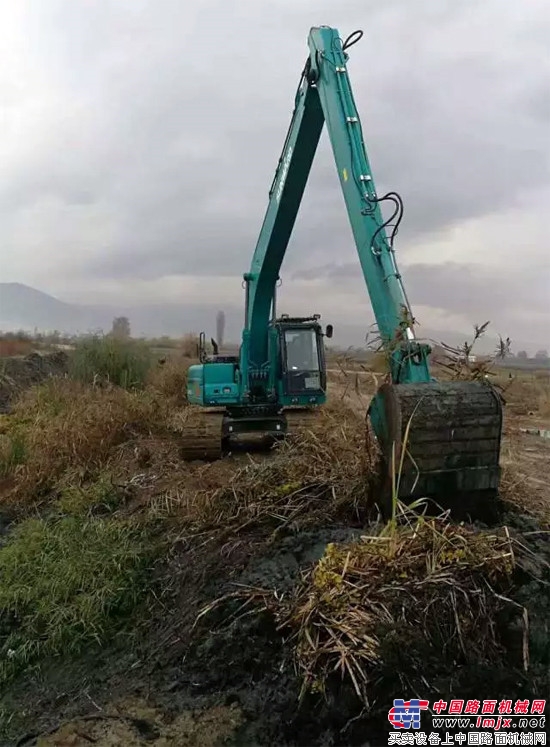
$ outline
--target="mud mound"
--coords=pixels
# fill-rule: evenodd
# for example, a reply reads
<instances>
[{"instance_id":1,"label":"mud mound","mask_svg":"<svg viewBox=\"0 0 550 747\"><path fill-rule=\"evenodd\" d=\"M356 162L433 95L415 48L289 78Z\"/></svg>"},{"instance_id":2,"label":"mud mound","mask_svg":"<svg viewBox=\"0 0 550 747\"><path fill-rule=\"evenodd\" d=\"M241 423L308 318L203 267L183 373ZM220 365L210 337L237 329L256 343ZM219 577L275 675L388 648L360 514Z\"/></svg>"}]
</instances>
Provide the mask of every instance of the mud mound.
<instances>
[{"instance_id":1,"label":"mud mound","mask_svg":"<svg viewBox=\"0 0 550 747\"><path fill-rule=\"evenodd\" d=\"M13 403L20 393L32 386L39 384L52 376L64 376L68 371L69 357L64 351L57 351L53 353L42 355L38 353L33 353L21 358L6 358L0 362L0 414L9 412Z\"/></svg>"},{"instance_id":2,"label":"mud mound","mask_svg":"<svg viewBox=\"0 0 550 747\"><path fill-rule=\"evenodd\" d=\"M253 557L241 573L205 580L205 594L226 593L204 606L193 629L191 647L185 646L184 664L173 669L183 706L192 692L206 706L216 692L224 701L238 704L245 718L234 744L323 745L377 745L387 742L387 712L397 692L414 693L431 700L448 697L499 698L544 696L548 686L547 616L550 605L550 539L521 517L507 517L521 528L492 532L442 524L405 529L399 536L392 559L387 539L379 533L362 540L363 531L341 527L303 531L280 538L276 546Z\"/></svg>"},{"instance_id":3,"label":"mud mound","mask_svg":"<svg viewBox=\"0 0 550 747\"><path fill-rule=\"evenodd\" d=\"M492 623L505 606L501 596L494 593L492 588L508 593L513 561L512 543L504 532L493 535L434 521L421 521L411 527L400 527L388 534L366 535L352 542L328 545L322 558L304 578L294 595L285 601L256 593L274 613L279 623L293 634L297 659L305 690L324 691L334 674L348 680L366 708L375 694L375 682L383 672L395 668L408 672L408 678L419 680L428 662L444 671L459 662L498 661L503 652L496 639Z\"/></svg>"}]
</instances>

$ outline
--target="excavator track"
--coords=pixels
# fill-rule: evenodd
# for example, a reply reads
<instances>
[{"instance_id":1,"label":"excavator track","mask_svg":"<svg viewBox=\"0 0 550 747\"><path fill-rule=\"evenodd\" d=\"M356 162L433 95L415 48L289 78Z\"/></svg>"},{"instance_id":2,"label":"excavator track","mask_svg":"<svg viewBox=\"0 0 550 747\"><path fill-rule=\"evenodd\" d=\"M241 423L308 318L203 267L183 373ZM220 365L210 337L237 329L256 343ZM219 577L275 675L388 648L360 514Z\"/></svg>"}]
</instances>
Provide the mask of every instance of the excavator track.
<instances>
[{"instance_id":1,"label":"excavator track","mask_svg":"<svg viewBox=\"0 0 550 747\"><path fill-rule=\"evenodd\" d=\"M216 412L202 411L197 413L197 417L191 418L184 426L179 428L180 436L180 457L186 461L214 461L221 458L223 454L222 426L225 412Z\"/></svg>"},{"instance_id":2,"label":"excavator track","mask_svg":"<svg viewBox=\"0 0 550 747\"><path fill-rule=\"evenodd\" d=\"M497 504L500 470L499 464L502 427L502 401L497 391L489 384L468 381L412 384L383 385L376 394L383 406L386 434L380 439L384 457L386 477L385 501L389 492L406 503L425 497L441 509L450 509L454 516L492 517ZM392 483L392 472L396 479Z\"/></svg>"}]
</instances>

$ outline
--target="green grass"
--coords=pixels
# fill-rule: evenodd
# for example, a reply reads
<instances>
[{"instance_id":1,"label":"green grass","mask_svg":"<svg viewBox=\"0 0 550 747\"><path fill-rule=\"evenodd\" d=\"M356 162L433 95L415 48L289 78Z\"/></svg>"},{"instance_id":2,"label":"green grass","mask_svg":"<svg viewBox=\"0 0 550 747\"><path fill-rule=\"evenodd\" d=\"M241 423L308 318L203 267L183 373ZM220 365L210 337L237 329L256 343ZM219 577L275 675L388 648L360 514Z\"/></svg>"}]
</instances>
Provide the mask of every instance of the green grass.
<instances>
[{"instance_id":1,"label":"green grass","mask_svg":"<svg viewBox=\"0 0 550 747\"><path fill-rule=\"evenodd\" d=\"M81 516L86 514L90 515L107 514L115 512L124 502L123 491L113 483L112 476L107 472L101 472L95 479L81 486L77 475L66 475L66 486L61 488L59 497L54 505L54 509L65 515L74 515Z\"/></svg>"},{"instance_id":2,"label":"green grass","mask_svg":"<svg viewBox=\"0 0 550 747\"><path fill-rule=\"evenodd\" d=\"M27 450L24 435L20 430L15 429L11 434L0 434L0 478L4 478L11 474L17 466L25 462Z\"/></svg>"},{"instance_id":3,"label":"green grass","mask_svg":"<svg viewBox=\"0 0 550 747\"><path fill-rule=\"evenodd\" d=\"M107 381L126 389L141 388L145 385L149 372L153 364L153 357L150 347L144 341L132 340L123 341L105 336L92 336L80 340L71 355L69 371L71 378L90 384L100 381Z\"/></svg>"},{"instance_id":4,"label":"green grass","mask_svg":"<svg viewBox=\"0 0 550 747\"><path fill-rule=\"evenodd\" d=\"M150 569L158 548L149 529L133 521L111 518L91 519L83 515L67 515L49 519L28 518L17 526L0 553L0 684L4 684L20 672L53 656L77 655L94 643L103 644L127 621L140 601L144 599L150 586Z\"/></svg>"}]
</instances>

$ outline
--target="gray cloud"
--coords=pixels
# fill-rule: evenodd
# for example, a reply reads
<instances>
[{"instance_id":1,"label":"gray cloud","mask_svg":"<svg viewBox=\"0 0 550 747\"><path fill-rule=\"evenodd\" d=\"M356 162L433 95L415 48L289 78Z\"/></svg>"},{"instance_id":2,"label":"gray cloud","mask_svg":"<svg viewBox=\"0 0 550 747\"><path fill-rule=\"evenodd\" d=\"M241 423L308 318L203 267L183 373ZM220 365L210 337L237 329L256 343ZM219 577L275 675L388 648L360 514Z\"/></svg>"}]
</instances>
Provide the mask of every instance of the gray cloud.
<instances>
[{"instance_id":1,"label":"gray cloud","mask_svg":"<svg viewBox=\"0 0 550 747\"><path fill-rule=\"evenodd\" d=\"M534 267L528 264L511 272L505 266L490 269L481 265L446 262L439 264L415 263L402 268L408 296L414 311L416 307L423 306L442 309L451 314L459 315L473 323L482 323L487 320L492 322L491 329L509 336L543 341L550 339L547 326L550 291L550 263L547 259L543 267ZM327 264L313 270L304 269L293 273L293 279L300 280L327 279L334 288L346 287L359 272L357 263L339 264Z\"/></svg>"},{"instance_id":2,"label":"gray cloud","mask_svg":"<svg viewBox=\"0 0 550 747\"><path fill-rule=\"evenodd\" d=\"M518 274L511 274L504 268L489 270L482 266L470 265L463 265L453 262L447 262L440 265L414 264L404 269L410 290L411 297L419 304L429 305L459 313L466 311L477 319L484 315L492 318L497 311L500 315L504 311L509 319L518 311L532 310L539 313L547 312L550 286L550 276L538 268L527 266Z\"/></svg>"},{"instance_id":3,"label":"gray cloud","mask_svg":"<svg viewBox=\"0 0 550 747\"><path fill-rule=\"evenodd\" d=\"M527 308L542 312L547 310L550 287L550 276L545 270L550 270L550 264L547 260L544 270L527 265L519 271L520 279L518 283L518 269L512 274L505 267L489 269L481 265L446 262L439 264L416 263L406 266L402 271L411 300L418 304L426 305L461 313L466 309L476 313L488 311L487 290L490 289L490 302L499 305ZM328 264L314 270L300 270L293 273L292 278L308 280L323 278L337 284L345 283L349 279L358 275L358 263Z\"/></svg>"},{"instance_id":4,"label":"gray cloud","mask_svg":"<svg viewBox=\"0 0 550 747\"><path fill-rule=\"evenodd\" d=\"M33 126L40 136L9 163L0 182L1 241L8 258L21 254L13 224L18 214L48 197L79 210L90 207L111 226L108 240L81 236L87 251L56 268L55 246L35 246L49 257L51 272L102 278L152 279L169 274L239 275L247 269L267 204L267 194L291 113L295 86L307 49L308 27L326 18L345 34L364 25L365 39L351 50L350 72L379 192L396 188L406 201L400 246L470 219L516 206L528 193L550 184L548 128L548 66L541 53L550 32L550 7L538 0L527 9L489 0L468 4L438 0L377 2L343 0L339 3L281 0L270 15L250 0L207 0L197 5L171 0L77 5L66 0L43 0L26 21L29 43L44 80L51 81L52 101L45 117ZM345 262L354 258L350 230L325 132L285 264L292 272L302 264L328 264L335 255ZM435 306L433 272L450 273L450 268L413 270L406 271L412 294ZM461 309L464 301L465 269L453 268L458 277L445 276L444 308ZM500 301L499 289L491 283L491 299Z\"/></svg>"}]
</instances>

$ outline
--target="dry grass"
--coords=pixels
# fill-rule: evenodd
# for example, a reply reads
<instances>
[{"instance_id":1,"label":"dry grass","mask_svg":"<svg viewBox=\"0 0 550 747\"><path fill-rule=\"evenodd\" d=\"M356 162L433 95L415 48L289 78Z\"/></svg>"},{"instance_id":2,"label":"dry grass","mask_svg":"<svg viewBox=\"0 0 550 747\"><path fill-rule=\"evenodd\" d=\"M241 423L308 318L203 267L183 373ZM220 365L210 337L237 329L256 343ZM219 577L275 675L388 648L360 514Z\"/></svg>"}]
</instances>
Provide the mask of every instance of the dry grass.
<instances>
[{"instance_id":1,"label":"dry grass","mask_svg":"<svg viewBox=\"0 0 550 747\"><path fill-rule=\"evenodd\" d=\"M162 397L164 397L177 406L183 406L187 404L187 372L189 368L195 361L191 358L175 356L165 360L150 372L148 379L148 387Z\"/></svg>"},{"instance_id":2,"label":"dry grass","mask_svg":"<svg viewBox=\"0 0 550 747\"><path fill-rule=\"evenodd\" d=\"M83 475L88 471L98 468L108 457L113 447L135 434L160 427L164 420L163 404L148 393L132 393L116 387L96 388L68 380L54 380L28 391L16 405L13 414L6 418L4 428L4 453L10 457L9 465L4 457L4 477L12 476L14 484L4 494L3 499L20 504L39 504L41 496L47 499L48 494L67 470L76 471Z\"/></svg>"},{"instance_id":3,"label":"dry grass","mask_svg":"<svg viewBox=\"0 0 550 747\"><path fill-rule=\"evenodd\" d=\"M33 350L33 345L32 341L24 339L0 339L0 358L6 357L21 356L29 354Z\"/></svg>"},{"instance_id":4,"label":"dry grass","mask_svg":"<svg viewBox=\"0 0 550 747\"><path fill-rule=\"evenodd\" d=\"M220 530L225 533L235 533L260 527L275 530L285 527L318 522L322 516L329 520L344 513L348 518L365 515L375 473L375 454L365 450L365 433L363 420L344 408L328 409L320 415L316 427L277 445L273 454L269 459L256 462L251 459L248 464L228 475L226 484L213 490L182 486L165 494L154 502L152 510L157 513L176 516L179 523L197 532ZM216 471L222 464L205 467L205 473Z\"/></svg>"},{"instance_id":5,"label":"dry grass","mask_svg":"<svg viewBox=\"0 0 550 747\"><path fill-rule=\"evenodd\" d=\"M297 660L307 688L321 687L333 671L349 677L359 697L366 702L373 671L396 657L409 664L408 671L421 671L427 660L435 655L449 662L464 660L480 662L501 655L491 622L503 603L492 587L501 590L509 585L513 564L513 555L508 537L479 533L442 523L420 521L414 528L401 528L392 536L364 537L362 541L340 546L329 545L324 556L314 569L307 574L296 594L278 613L281 624L294 629Z\"/></svg>"},{"instance_id":6,"label":"dry grass","mask_svg":"<svg viewBox=\"0 0 550 747\"><path fill-rule=\"evenodd\" d=\"M536 401L536 406L538 414L543 417L550 417L550 379L548 376L546 379L542 379L539 384Z\"/></svg>"},{"instance_id":7,"label":"dry grass","mask_svg":"<svg viewBox=\"0 0 550 747\"><path fill-rule=\"evenodd\" d=\"M192 333L188 333L183 337L179 346L182 356L192 359L196 358L198 354L199 340L199 335Z\"/></svg>"},{"instance_id":8,"label":"dry grass","mask_svg":"<svg viewBox=\"0 0 550 747\"><path fill-rule=\"evenodd\" d=\"M507 409L516 414L526 414L532 412L542 416L546 416L550 415L550 376L541 371L539 374L524 374L510 381L506 394ZM505 383L506 379L502 379L501 383Z\"/></svg>"}]
</instances>

